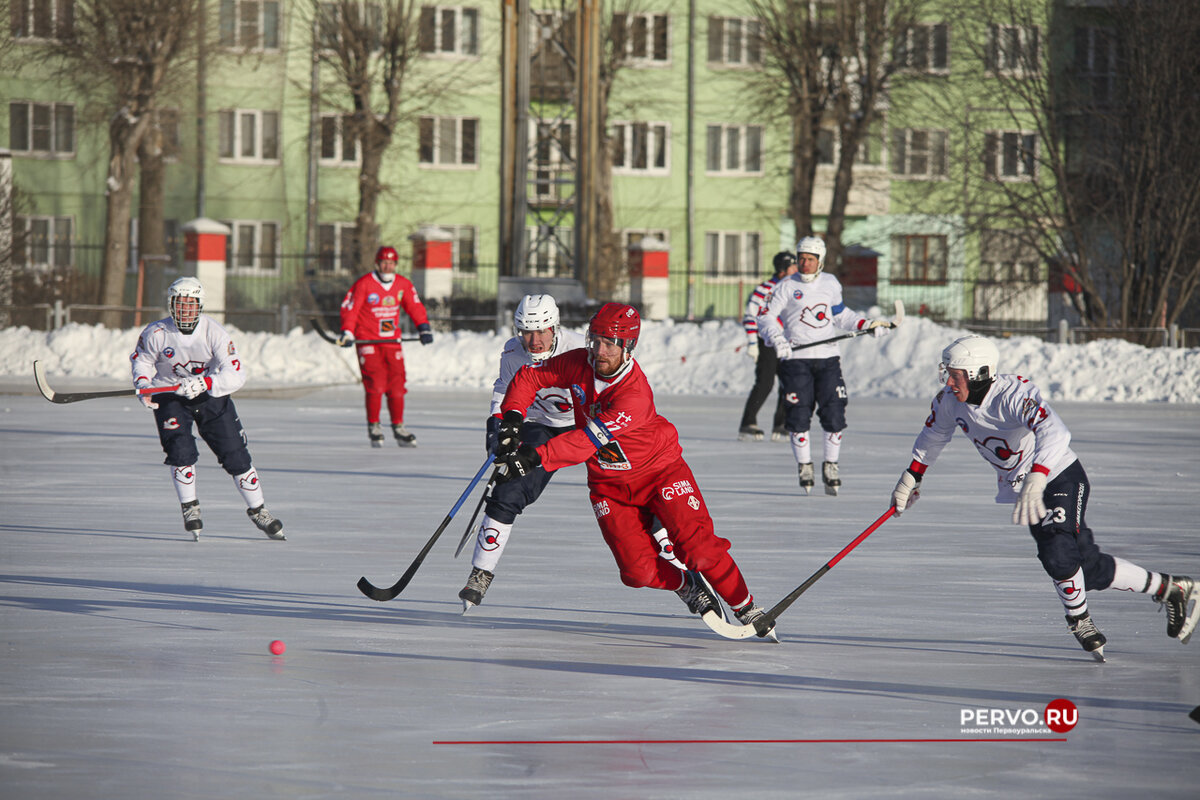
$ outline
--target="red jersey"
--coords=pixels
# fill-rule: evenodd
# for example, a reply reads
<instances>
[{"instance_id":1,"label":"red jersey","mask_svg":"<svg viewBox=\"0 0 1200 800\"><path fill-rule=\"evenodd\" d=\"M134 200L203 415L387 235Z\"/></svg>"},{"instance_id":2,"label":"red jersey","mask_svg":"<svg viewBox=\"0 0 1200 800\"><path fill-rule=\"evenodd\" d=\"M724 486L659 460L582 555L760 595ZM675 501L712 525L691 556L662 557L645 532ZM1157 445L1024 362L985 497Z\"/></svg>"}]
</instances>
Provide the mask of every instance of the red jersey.
<instances>
[{"instance_id":1,"label":"red jersey","mask_svg":"<svg viewBox=\"0 0 1200 800\"><path fill-rule=\"evenodd\" d=\"M556 356L534 365L522 367L511 380L500 411L518 410L522 413L532 404L539 389L557 387L569 389L573 399L576 429L555 437L537 449L544 468L549 471L586 461L589 484L636 484L653 477L682 458L682 451L675 426L657 413L652 391L645 376L636 361L616 380L608 382L596 377L585 348Z\"/></svg>"},{"instance_id":2,"label":"red jersey","mask_svg":"<svg viewBox=\"0 0 1200 800\"><path fill-rule=\"evenodd\" d=\"M402 309L408 315L416 326L428 323L427 312L412 282L399 274L385 287L374 270L359 278L348 291L341 305L341 329L350 331L356 339L379 339L395 337L399 339L401 332L399 315Z\"/></svg>"}]
</instances>

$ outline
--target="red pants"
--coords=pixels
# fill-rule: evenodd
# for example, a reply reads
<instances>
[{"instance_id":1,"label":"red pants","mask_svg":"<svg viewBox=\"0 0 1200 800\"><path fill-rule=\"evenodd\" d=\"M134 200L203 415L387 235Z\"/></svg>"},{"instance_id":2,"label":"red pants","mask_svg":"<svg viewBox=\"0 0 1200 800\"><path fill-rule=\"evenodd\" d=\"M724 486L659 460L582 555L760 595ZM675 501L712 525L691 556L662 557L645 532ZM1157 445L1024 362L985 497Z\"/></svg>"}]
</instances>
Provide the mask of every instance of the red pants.
<instances>
[{"instance_id":1,"label":"red pants","mask_svg":"<svg viewBox=\"0 0 1200 800\"><path fill-rule=\"evenodd\" d=\"M602 534L618 565L622 582L628 586L676 590L682 586L682 572L659 555L660 547L650 532L654 517L662 523L674 547L674 556L690 569L701 572L728 605L739 606L751 599L745 580L729 552L730 541L715 535L713 523L692 473L685 461L680 459L661 472L638 483L622 484L590 484L590 497Z\"/></svg>"},{"instance_id":2,"label":"red pants","mask_svg":"<svg viewBox=\"0 0 1200 800\"><path fill-rule=\"evenodd\" d=\"M389 345L359 345L357 350L365 395L365 408L368 423L379 422L383 395L387 395L388 409L392 424L402 424L404 420L404 396L406 392L406 372L402 346Z\"/></svg>"}]
</instances>

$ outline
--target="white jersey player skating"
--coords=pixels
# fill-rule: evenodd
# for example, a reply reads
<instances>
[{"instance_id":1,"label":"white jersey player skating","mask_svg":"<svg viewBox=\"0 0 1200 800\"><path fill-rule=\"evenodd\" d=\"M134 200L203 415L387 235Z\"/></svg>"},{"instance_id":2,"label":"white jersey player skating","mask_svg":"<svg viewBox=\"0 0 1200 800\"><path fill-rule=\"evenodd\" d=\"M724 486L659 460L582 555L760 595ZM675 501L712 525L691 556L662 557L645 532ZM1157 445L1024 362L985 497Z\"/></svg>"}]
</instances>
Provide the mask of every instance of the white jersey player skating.
<instances>
[{"instance_id":1,"label":"white jersey player skating","mask_svg":"<svg viewBox=\"0 0 1200 800\"><path fill-rule=\"evenodd\" d=\"M892 500L898 516L917 499L922 477L958 429L963 432L998 475L997 503L1015 503L1012 522L1027 525L1037 545L1039 559L1052 580L1065 610L1068 626L1084 649L1102 662L1106 639L1090 618L1086 592L1111 588L1148 594L1167 611L1167 634L1186 644L1200 619L1200 588L1191 577L1154 572L1100 550L1084 518L1091 487L1084 469L1070 446L1071 436L1062 420L1043 398L1037 386L1022 376L996 373L999 355L994 344L982 336L960 337L943 351L941 368L946 386L933 400L929 417L914 444L911 463L893 490Z\"/></svg>"},{"instance_id":2,"label":"white jersey player skating","mask_svg":"<svg viewBox=\"0 0 1200 800\"><path fill-rule=\"evenodd\" d=\"M142 396L142 402L154 411L156 427L182 510L185 527L198 542L203 525L197 495L195 464L199 455L193 432L193 423L226 472L231 475L247 506L247 514L259 530L272 539L283 540L282 523L265 508L264 496L248 450L245 433L230 395L244 385L247 373L230 336L221 325L201 313L205 292L199 280L188 276L175 281L168 290L169 316L145 327L131 357L134 388L178 385L176 391Z\"/></svg>"},{"instance_id":3,"label":"white jersey player skating","mask_svg":"<svg viewBox=\"0 0 1200 800\"><path fill-rule=\"evenodd\" d=\"M501 419L501 405L513 376L524 366L537 367L548 358L583 347L585 343L583 334L561 328L559 309L551 295L525 295L514 313L515 336L509 339L501 354L498 378L494 384L490 413L486 425L486 449L494 453ZM548 484L554 472L538 468L522 478L493 484L486 501L485 514L477 533L471 572L466 584L459 594L466 610L480 604L494 576L496 567L508 540L517 515L537 499ZM552 387L538 390L533 403L528 407L519 435L521 441L536 447L574 428L575 420L571 395L566 389Z\"/></svg>"}]
</instances>

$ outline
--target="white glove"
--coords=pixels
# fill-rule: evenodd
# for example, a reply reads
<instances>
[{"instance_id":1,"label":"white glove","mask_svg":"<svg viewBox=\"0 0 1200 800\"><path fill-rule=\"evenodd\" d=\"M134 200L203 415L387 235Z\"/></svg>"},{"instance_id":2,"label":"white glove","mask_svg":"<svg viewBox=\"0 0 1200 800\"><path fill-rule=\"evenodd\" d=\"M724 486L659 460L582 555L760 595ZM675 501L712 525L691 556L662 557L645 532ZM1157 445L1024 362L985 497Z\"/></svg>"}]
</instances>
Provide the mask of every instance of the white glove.
<instances>
[{"instance_id":1,"label":"white glove","mask_svg":"<svg viewBox=\"0 0 1200 800\"><path fill-rule=\"evenodd\" d=\"M892 324L889 320L881 319L874 319L866 321L866 327L872 334L876 338L882 337L890 332Z\"/></svg>"},{"instance_id":2,"label":"white glove","mask_svg":"<svg viewBox=\"0 0 1200 800\"><path fill-rule=\"evenodd\" d=\"M1012 518L1013 523L1031 525L1038 523L1045 517L1047 510L1043 499L1043 495L1047 484L1047 475L1041 472L1031 471L1025 478L1021 493L1015 505Z\"/></svg>"},{"instance_id":3,"label":"white glove","mask_svg":"<svg viewBox=\"0 0 1200 800\"><path fill-rule=\"evenodd\" d=\"M148 409L157 409L160 405L153 400L154 395L148 394L143 394L138 396L141 403Z\"/></svg>"},{"instance_id":4,"label":"white glove","mask_svg":"<svg viewBox=\"0 0 1200 800\"><path fill-rule=\"evenodd\" d=\"M208 387L204 377L196 375L181 379L178 389L174 392L178 395L186 399L192 399L207 391Z\"/></svg>"},{"instance_id":5,"label":"white glove","mask_svg":"<svg viewBox=\"0 0 1200 800\"><path fill-rule=\"evenodd\" d=\"M745 350L747 356L753 361L757 361L758 353L758 346L757 341L753 340L746 345Z\"/></svg>"},{"instance_id":6,"label":"white glove","mask_svg":"<svg viewBox=\"0 0 1200 800\"><path fill-rule=\"evenodd\" d=\"M775 352L779 360L782 360L790 356L792 349L790 343L785 340L774 345Z\"/></svg>"},{"instance_id":7,"label":"white glove","mask_svg":"<svg viewBox=\"0 0 1200 800\"><path fill-rule=\"evenodd\" d=\"M895 515L898 516L919 499L921 478L906 469L902 474L893 492L892 501L895 508Z\"/></svg>"},{"instance_id":8,"label":"white glove","mask_svg":"<svg viewBox=\"0 0 1200 800\"><path fill-rule=\"evenodd\" d=\"M351 347L354 343L354 336L352 332L345 329L337 341L337 344L343 347Z\"/></svg>"}]
</instances>

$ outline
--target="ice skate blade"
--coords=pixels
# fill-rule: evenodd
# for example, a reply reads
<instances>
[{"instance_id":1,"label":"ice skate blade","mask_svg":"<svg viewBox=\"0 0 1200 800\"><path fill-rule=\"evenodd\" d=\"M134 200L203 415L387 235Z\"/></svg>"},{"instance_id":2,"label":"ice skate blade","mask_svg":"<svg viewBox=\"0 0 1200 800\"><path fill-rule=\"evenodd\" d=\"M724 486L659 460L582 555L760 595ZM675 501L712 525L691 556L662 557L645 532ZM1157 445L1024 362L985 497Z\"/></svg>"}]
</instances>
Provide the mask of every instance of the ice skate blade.
<instances>
[{"instance_id":1,"label":"ice skate blade","mask_svg":"<svg viewBox=\"0 0 1200 800\"><path fill-rule=\"evenodd\" d=\"M383 440L371 440L370 446L375 449L382 449L383 445Z\"/></svg>"},{"instance_id":2,"label":"ice skate blade","mask_svg":"<svg viewBox=\"0 0 1200 800\"><path fill-rule=\"evenodd\" d=\"M466 615L471 609L477 607L477 604L476 604L464 599L462 602L463 604L463 608L462 615Z\"/></svg>"},{"instance_id":3,"label":"ice skate blade","mask_svg":"<svg viewBox=\"0 0 1200 800\"><path fill-rule=\"evenodd\" d=\"M825 494L828 496L838 496L839 488L840 487L827 485L825 487Z\"/></svg>"},{"instance_id":4,"label":"ice skate blade","mask_svg":"<svg viewBox=\"0 0 1200 800\"><path fill-rule=\"evenodd\" d=\"M193 540L195 542L199 542L200 540L200 532L197 530L193 531L192 530Z\"/></svg>"},{"instance_id":5,"label":"ice skate blade","mask_svg":"<svg viewBox=\"0 0 1200 800\"><path fill-rule=\"evenodd\" d=\"M1106 663L1106 659L1103 652L1103 646L1096 650L1089 653L1097 662L1102 663Z\"/></svg>"}]
</instances>

